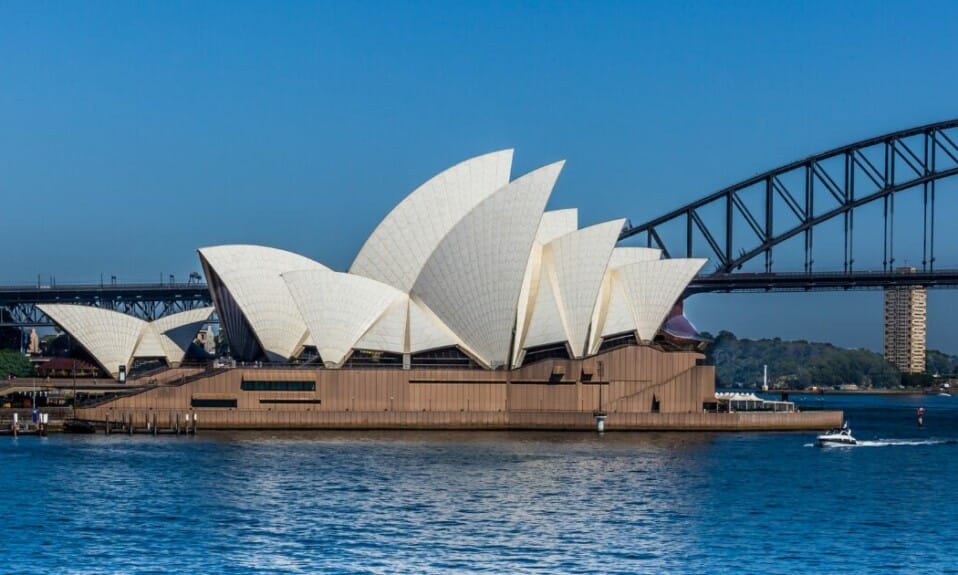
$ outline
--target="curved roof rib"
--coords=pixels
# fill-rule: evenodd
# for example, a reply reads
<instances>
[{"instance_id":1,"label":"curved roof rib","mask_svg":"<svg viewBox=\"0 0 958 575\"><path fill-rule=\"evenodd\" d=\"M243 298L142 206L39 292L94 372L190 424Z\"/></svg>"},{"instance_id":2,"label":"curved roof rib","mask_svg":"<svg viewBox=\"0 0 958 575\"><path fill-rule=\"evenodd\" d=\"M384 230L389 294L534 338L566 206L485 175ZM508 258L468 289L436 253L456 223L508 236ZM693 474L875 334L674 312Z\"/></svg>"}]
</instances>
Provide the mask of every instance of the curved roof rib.
<instances>
[{"instance_id":1,"label":"curved roof rib","mask_svg":"<svg viewBox=\"0 0 958 575\"><path fill-rule=\"evenodd\" d=\"M378 351L401 354L406 352L406 338L409 309L409 299L404 293L401 298L394 301L370 329L365 332L354 347L360 349Z\"/></svg>"},{"instance_id":2,"label":"curved roof rib","mask_svg":"<svg viewBox=\"0 0 958 575\"><path fill-rule=\"evenodd\" d=\"M516 324L516 343L513 353L513 366L517 368L531 318L535 307L541 272L542 249L544 244L559 236L575 231L578 226L578 209L568 209L547 211L543 213L536 234L536 239L531 250L521 288L518 306Z\"/></svg>"},{"instance_id":3,"label":"curved roof rib","mask_svg":"<svg viewBox=\"0 0 958 575\"><path fill-rule=\"evenodd\" d=\"M349 271L387 284L408 293L416 282L425 264L441 241L460 220L478 204L509 183L513 151L508 149L468 159L440 173L416 189L390 212L368 238L355 259Z\"/></svg>"},{"instance_id":4,"label":"curved roof rib","mask_svg":"<svg viewBox=\"0 0 958 575\"><path fill-rule=\"evenodd\" d=\"M617 272L613 272L609 282L608 298L604 315L600 324L596 324L595 333L602 337L636 331L635 313L632 307L632 303L623 283ZM595 353L601 343L600 338L596 336L593 343Z\"/></svg>"},{"instance_id":5,"label":"curved roof rib","mask_svg":"<svg viewBox=\"0 0 958 575\"><path fill-rule=\"evenodd\" d=\"M616 269L625 265L641 262L653 261L661 259L661 249L642 247L615 247L613 250L609 260L609 269Z\"/></svg>"},{"instance_id":6,"label":"curved roof rib","mask_svg":"<svg viewBox=\"0 0 958 575\"><path fill-rule=\"evenodd\" d=\"M311 334L321 358L328 367L340 367L359 340L383 315L392 304L405 298L405 294L386 284L360 276L326 270L287 271L282 276Z\"/></svg>"},{"instance_id":7,"label":"curved roof rib","mask_svg":"<svg viewBox=\"0 0 958 575\"><path fill-rule=\"evenodd\" d=\"M426 306L415 298L410 298L409 309L408 352L413 354L435 349L452 346L459 346L468 349L458 337Z\"/></svg>"},{"instance_id":8,"label":"curved roof rib","mask_svg":"<svg viewBox=\"0 0 958 575\"><path fill-rule=\"evenodd\" d=\"M139 340L135 348L133 356L134 359L157 358L166 357L166 352L161 344L158 333L148 323L142 329Z\"/></svg>"},{"instance_id":9,"label":"curved roof rib","mask_svg":"<svg viewBox=\"0 0 958 575\"><path fill-rule=\"evenodd\" d=\"M589 354L597 353L601 342L601 337L636 330L632 312L624 291L615 276L615 270L625 265L641 262L660 260L662 250L643 247L615 247L611 254L593 314L592 323L589 340Z\"/></svg>"},{"instance_id":10,"label":"curved roof rib","mask_svg":"<svg viewBox=\"0 0 958 575\"><path fill-rule=\"evenodd\" d=\"M546 270L558 296L557 300L560 310L566 336L573 357L582 357L587 351L586 347L589 328L605 273L618 236L625 223L624 218L594 225L564 235L550 242L544 249L551 253L550 265Z\"/></svg>"},{"instance_id":11,"label":"curved roof rib","mask_svg":"<svg viewBox=\"0 0 958 575\"><path fill-rule=\"evenodd\" d=\"M118 377L119 367L124 364L129 368L138 342L147 322L135 317L111 310L75 304L41 304L36 307L73 337L93 358L100 366L114 378Z\"/></svg>"},{"instance_id":12,"label":"curved roof rib","mask_svg":"<svg viewBox=\"0 0 958 575\"><path fill-rule=\"evenodd\" d=\"M672 259L642 262L623 266L617 270L617 274L629 299L634 316L638 340L651 341L666 318L673 305L679 298L688 284L708 260L702 258Z\"/></svg>"},{"instance_id":13,"label":"curved roof rib","mask_svg":"<svg viewBox=\"0 0 958 575\"><path fill-rule=\"evenodd\" d=\"M555 283L549 278L549 270L552 266L551 261L551 254L545 252L543 256L542 271L539 276L537 288L531 303L532 310L523 339L516 346L521 354L523 349L535 347L548 344L565 342L567 338L561 311L554 288ZM517 354L517 360L522 356Z\"/></svg>"},{"instance_id":14,"label":"curved roof rib","mask_svg":"<svg viewBox=\"0 0 958 575\"><path fill-rule=\"evenodd\" d=\"M563 235L576 231L578 228L578 208L568 208L570 209L551 210L543 213L536 233L536 244L540 245L544 245Z\"/></svg>"},{"instance_id":15,"label":"curved roof rib","mask_svg":"<svg viewBox=\"0 0 958 575\"><path fill-rule=\"evenodd\" d=\"M248 326L262 350L270 360L284 361L294 356L304 341L307 328L280 274L295 270L329 270L325 266L298 254L278 249L253 245L226 245L198 249L207 273L217 310L227 329L232 344L244 336L238 332Z\"/></svg>"},{"instance_id":16,"label":"curved roof rib","mask_svg":"<svg viewBox=\"0 0 958 575\"><path fill-rule=\"evenodd\" d=\"M477 356L480 361L491 367L508 365L510 344L524 272L544 208L563 165L558 162L524 175L501 189L479 204L454 225L427 260L412 290Z\"/></svg>"}]
</instances>

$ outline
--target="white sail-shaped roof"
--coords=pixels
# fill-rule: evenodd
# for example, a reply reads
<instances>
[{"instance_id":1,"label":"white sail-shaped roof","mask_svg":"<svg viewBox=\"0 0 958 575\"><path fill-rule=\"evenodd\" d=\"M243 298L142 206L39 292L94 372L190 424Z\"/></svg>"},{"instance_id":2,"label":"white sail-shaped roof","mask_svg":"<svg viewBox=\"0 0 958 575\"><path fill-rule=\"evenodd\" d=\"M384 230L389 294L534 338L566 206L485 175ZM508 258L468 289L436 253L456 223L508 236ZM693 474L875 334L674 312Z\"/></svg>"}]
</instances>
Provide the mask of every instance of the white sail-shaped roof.
<instances>
[{"instance_id":1,"label":"white sail-shaped roof","mask_svg":"<svg viewBox=\"0 0 958 575\"><path fill-rule=\"evenodd\" d=\"M508 364L510 344L523 277L543 210L564 162L557 162L522 176L485 199L455 224L423 266L422 272L413 287L413 291L487 366L496 367Z\"/></svg>"},{"instance_id":2,"label":"white sail-shaped roof","mask_svg":"<svg viewBox=\"0 0 958 575\"><path fill-rule=\"evenodd\" d=\"M578 228L578 209L564 209L544 212L537 229L536 238L530 253L520 292L516 323L516 340L518 344L514 346L513 367L518 366L520 357L534 306L540 278L543 245L558 237L574 231Z\"/></svg>"},{"instance_id":3,"label":"white sail-shaped roof","mask_svg":"<svg viewBox=\"0 0 958 575\"><path fill-rule=\"evenodd\" d=\"M611 254L626 220L620 219L591 226L560 236L548 244L545 249L551 253L549 275L553 281L563 325L573 357L580 357L585 355L590 323Z\"/></svg>"},{"instance_id":4,"label":"white sail-shaped roof","mask_svg":"<svg viewBox=\"0 0 958 575\"><path fill-rule=\"evenodd\" d=\"M390 212L369 237L353 262L350 273L364 276L390 285L406 293L411 290L427 261L442 240L458 222L478 204L509 183L513 150L503 150L467 160L440 173L415 190Z\"/></svg>"},{"instance_id":5,"label":"white sail-shaped roof","mask_svg":"<svg viewBox=\"0 0 958 575\"><path fill-rule=\"evenodd\" d=\"M409 311L408 352L413 354L421 352L445 347L456 346L467 348L459 338L431 311L422 302L410 297Z\"/></svg>"},{"instance_id":6,"label":"white sail-shaped roof","mask_svg":"<svg viewBox=\"0 0 958 575\"><path fill-rule=\"evenodd\" d=\"M115 311L89 306L69 304L41 304L36 307L73 337L93 358L100 366L114 378L118 376L120 366L124 365L130 368L134 352L143 330L148 323L135 317Z\"/></svg>"},{"instance_id":7,"label":"white sail-shaped roof","mask_svg":"<svg viewBox=\"0 0 958 575\"><path fill-rule=\"evenodd\" d=\"M148 324L149 332L154 333L168 363L177 364L181 362L200 329L209 322L209 318L214 311L214 307L203 307L172 314L159 318ZM144 341L148 332L144 330L144 335L138 348L135 355L140 356Z\"/></svg>"},{"instance_id":8,"label":"white sail-shaped roof","mask_svg":"<svg viewBox=\"0 0 958 575\"><path fill-rule=\"evenodd\" d=\"M615 247L610 257L608 267L610 271L629 264L648 261L653 261L661 259L661 249L642 247Z\"/></svg>"},{"instance_id":9,"label":"white sail-shaped roof","mask_svg":"<svg viewBox=\"0 0 958 575\"><path fill-rule=\"evenodd\" d=\"M617 273L613 272L611 279L606 312L603 322L596 325L596 331L604 337L636 330L635 315L631 306L631 302L623 284Z\"/></svg>"},{"instance_id":10,"label":"white sail-shaped roof","mask_svg":"<svg viewBox=\"0 0 958 575\"><path fill-rule=\"evenodd\" d=\"M38 307L82 346L104 370L113 377L117 377L121 364L131 369L134 358L153 358L165 360L168 364L175 365L180 363L199 330L207 323L212 312L212 307L199 308L162 317L150 323L127 314L90 306L66 304L43 304Z\"/></svg>"},{"instance_id":11,"label":"white sail-shaped roof","mask_svg":"<svg viewBox=\"0 0 958 575\"><path fill-rule=\"evenodd\" d=\"M618 269L617 273L628 296L634 316L638 339L642 341L651 341L666 318L672 307L682 294L688 284L708 260L700 258L690 259L669 259L654 261L641 262L624 266Z\"/></svg>"},{"instance_id":12,"label":"white sail-shaped roof","mask_svg":"<svg viewBox=\"0 0 958 575\"><path fill-rule=\"evenodd\" d=\"M552 210L543 213L536 233L536 244L540 245L544 245L563 235L576 231L578 228L578 211L575 207L570 209Z\"/></svg>"},{"instance_id":13,"label":"white sail-shaped roof","mask_svg":"<svg viewBox=\"0 0 958 575\"><path fill-rule=\"evenodd\" d=\"M340 367L361 337L374 325L393 303L404 300L406 295L389 285L361 276L327 270L286 271L282 276L309 330L320 356L326 365L332 367Z\"/></svg>"},{"instance_id":14,"label":"white sail-shaped roof","mask_svg":"<svg viewBox=\"0 0 958 575\"><path fill-rule=\"evenodd\" d=\"M641 262L659 260L661 256L661 250L652 248L640 247L615 247L610 257L593 315L592 324L589 340L589 353L596 353L601 343L601 337L635 330L635 324L624 289L620 285L616 286L615 270L624 265Z\"/></svg>"},{"instance_id":15,"label":"white sail-shaped roof","mask_svg":"<svg viewBox=\"0 0 958 575\"><path fill-rule=\"evenodd\" d=\"M524 349L548 344L565 342L567 338L559 307L554 289L556 283L550 276L551 266L551 254L544 255L543 269L538 282L538 286L533 301L533 309L525 336L516 347Z\"/></svg>"},{"instance_id":16,"label":"white sail-shaped roof","mask_svg":"<svg viewBox=\"0 0 958 575\"><path fill-rule=\"evenodd\" d=\"M409 308L409 299L404 293L402 297L393 302L374 324L362 336L354 347L358 349L380 351L401 354L407 352L406 339Z\"/></svg>"},{"instance_id":17,"label":"white sail-shaped roof","mask_svg":"<svg viewBox=\"0 0 958 575\"><path fill-rule=\"evenodd\" d=\"M216 275L236 305L255 336L263 352L272 360L284 361L294 356L306 339L307 328L280 274L296 270L329 270L325 266L306 257L288 251L256 245L226 245L199 249L201 257ZM231 341L234 336L228 329L237 330L238 321L228 321L230 311L221 298L216 301L219 314L227 326ZM214 289L214 278L207 277Z\"/></svg>"},{"instance_id":18,"label":"white sail-shaped roof","mask_svg":"<svg viewBox=\"0 0 958 575\"><path fill-rule=\"evenodd\" d=\"M160 358L165 357L166 353L157 332L146 325L141 331L139 341L135 347L134 356L135 359L146 358Z\"/></svg>"}]
</instances>

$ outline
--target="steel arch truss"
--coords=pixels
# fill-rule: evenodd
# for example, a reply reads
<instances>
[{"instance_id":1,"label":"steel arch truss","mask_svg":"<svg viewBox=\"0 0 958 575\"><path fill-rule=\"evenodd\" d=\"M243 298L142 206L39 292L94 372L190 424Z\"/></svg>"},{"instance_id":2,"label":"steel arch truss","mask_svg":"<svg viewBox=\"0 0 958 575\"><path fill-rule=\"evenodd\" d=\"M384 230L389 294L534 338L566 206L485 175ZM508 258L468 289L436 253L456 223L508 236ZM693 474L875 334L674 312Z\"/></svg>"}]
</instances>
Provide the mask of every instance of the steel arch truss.
<instances>
[{"instance_id":1,"label":"steel arch truss","mask_svg":"<svg viewBox=\"0 0 958 575\"><path fill-rule=\"evenodd\" d=\"M36 305L46 303L66 303L86 305L108 309L131 315L149 321L171 314L212 305L206 284L178 284L162 285L144 284L105 285L42 286L28 286L0 287L0 327L10 326L25 327L54 325L52 321L41 312Z\"/></svg>"},{"instance_id":2,"label":"steel arch truss","mask_svg":"<svg viewBox=\"0 0 958 575\"><path fill-rule=\"evenodd\" d=\"M643 224L627 227L619 239L645 234L646 245L662 249L665 257L691 257L695 255L709 255L715 264L714 275L730 274L759 258L764 258L764 273L773 274L773 248L798 235L804 239L804 274L813 274L815 227L839 218L844 226L843 258L844 274L854 273L854 236L855 210L867 204L882 202L884 228L883 271L891 271L895 266L894 219L896 193L920 186L924 206L921 268L922 272L935 272L935 208L936 182L958 174L958 123L958 119L918 127L862 141L780 167L719 191L677 210ZM721 213L725 225L703 218L702 213ZM662 232L666 227L674 231L678 225L685 233L677 239ZM744 199L746 193L753 199L758 195L765 196L763 200L749 202Z\"/></svg>"}]
</instances>

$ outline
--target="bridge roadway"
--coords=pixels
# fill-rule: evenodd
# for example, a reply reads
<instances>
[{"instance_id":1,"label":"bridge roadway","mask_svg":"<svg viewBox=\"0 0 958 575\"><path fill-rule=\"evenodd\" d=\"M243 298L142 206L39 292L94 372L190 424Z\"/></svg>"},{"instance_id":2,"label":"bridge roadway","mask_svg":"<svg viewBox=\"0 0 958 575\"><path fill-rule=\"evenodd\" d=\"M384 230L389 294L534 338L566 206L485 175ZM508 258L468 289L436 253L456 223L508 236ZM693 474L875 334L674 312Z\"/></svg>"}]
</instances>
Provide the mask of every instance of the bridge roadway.
<instances>
[{"instance_id":1,"label":"bridge roadway","mask_svg":"<svg viewBox=\"0 0 958 575\"><path fill-rule=\"evenodd\" d=\"M149 320L194 308L212 305L208 287L205 283L183 283L99 284L0 286L0 326L32 327L53 325L40 311L35 305L46 303L73 303L108 308ZM896 273L892 271L825 272L807 273L740 273L700 275L691 282L685 293L686 297L700 293L760 292L791 292L879 289L897 286L919 285L931 288L958 287L958 270L936 270L932 272L918 270L914 273Z\"/></svg>"},{"instance_id":2,"label":"bridge roadway","mask_svg":"<svg viewBox=\"0 0 958 575\"><path fill-rule=\"evenodd\" d=\"M932 272L919 270L913 273L898 273L891 271L827 272L805 273L752 273L740 272L725 274L701 275L692 280L685 292L686 297L699 293L764 292L794 292L880 289L905 286L923 286L929 288L958 288L958 270L936 270Z\"/></svg>"},{"instance_id":3,"label":"bridge roadway","mask_svg":"<svg viewBox=\"0 0 958 575\"><path fill-rule=\"evenodd\" d=\"M146 320L153 320L173 313L211 305L211 299L207 284L192 282L188 283L84 284L0 286L0 326L16 326L23 327L53 325L35 306L46 303L69 303L96 306L131 314Z\"/></svg>"}]
</instances>

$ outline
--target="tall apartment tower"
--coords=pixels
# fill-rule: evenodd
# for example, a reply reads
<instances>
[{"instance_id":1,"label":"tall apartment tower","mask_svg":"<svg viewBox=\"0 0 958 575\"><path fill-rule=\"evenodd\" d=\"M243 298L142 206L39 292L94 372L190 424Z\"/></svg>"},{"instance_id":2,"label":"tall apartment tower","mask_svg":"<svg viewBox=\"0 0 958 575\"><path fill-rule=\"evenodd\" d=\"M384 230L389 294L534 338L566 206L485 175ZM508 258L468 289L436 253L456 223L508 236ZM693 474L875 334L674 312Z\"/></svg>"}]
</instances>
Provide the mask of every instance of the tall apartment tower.
<instances>
[{"instance_id":1,"label":"tall apartment tower","mask_svg":"<svg viewBox=\"0 0 958 575\"><path fill-rule=\"evenodd\" d=\"M927 299L926 287L919 286L885 288L884 293L884 357L904 373L921 373L925 372ZM913 273L917 271L912 266L896 269L896 273Z\"/></svg>"}]
</instances>

